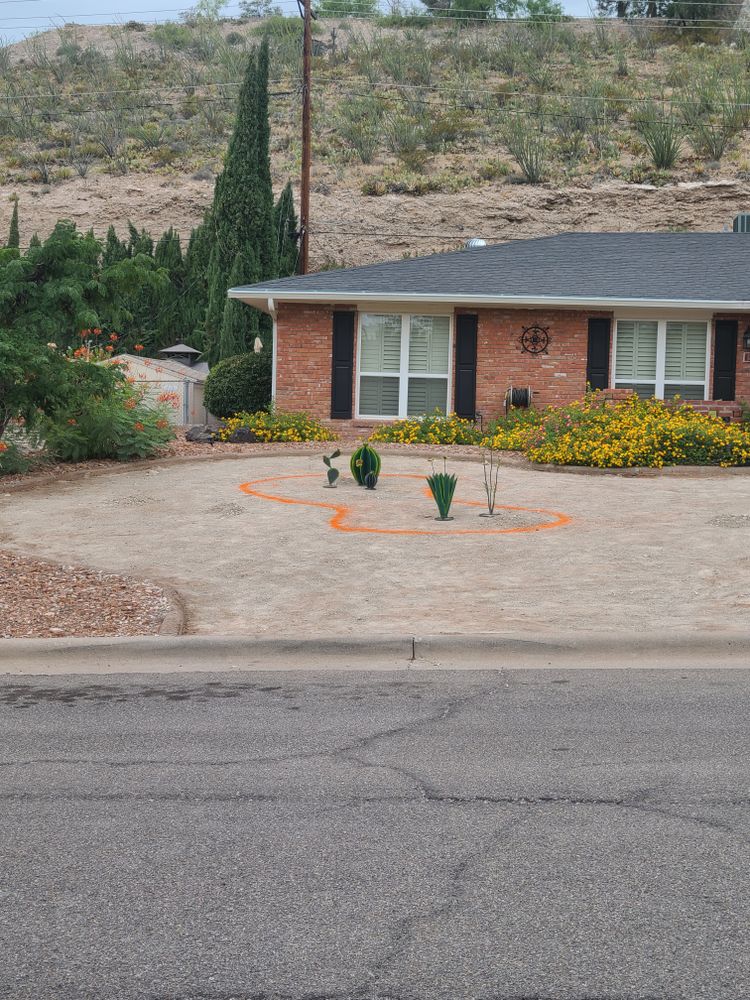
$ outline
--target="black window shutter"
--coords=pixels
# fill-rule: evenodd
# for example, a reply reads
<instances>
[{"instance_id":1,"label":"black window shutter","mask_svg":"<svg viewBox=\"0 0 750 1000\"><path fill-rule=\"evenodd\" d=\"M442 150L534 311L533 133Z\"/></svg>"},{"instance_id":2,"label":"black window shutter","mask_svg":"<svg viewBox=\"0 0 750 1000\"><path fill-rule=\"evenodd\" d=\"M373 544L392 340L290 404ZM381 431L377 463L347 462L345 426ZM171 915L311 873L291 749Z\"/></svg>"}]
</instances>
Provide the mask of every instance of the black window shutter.
<instances>
[{"instance_id":1,"label":"black window shutter","mask_svg":"<svg viewBox=\"0 0 750 1000\"><path fill-rule=\"evenodd\" d=\"M734 401L736 392L735 385L738 329L738 320L717 320L715 326L714 369L713 390L712 399Z\"/></svg>"},{"instance_id":2,"label":"black window shutter","mask_svg":"<svg viewBox=\"0 0 750 1000\"><path fill-rule=\"evenodd\" d=\"M351 311L333 311L332 345L331 415L331 419L351 419L353 414L352 407L352 394L354 363L354 341L355 313Z\"/></svg>"},{"instance_id":3,"label":"black window shutter","mask_svg":"<svg viewBox=\"0 0 750 1000\"><path fill-rule=\"evenodd\" d=\"M586 380L592 389L605 389L609 387L610 367L610 336L611 322L609 318L589 318L588 323L588 339Z\"/></svg>"},{"instance_id":4,"label":"black window shutter","mask_svg":"<svg viewBox=\"0 0 750 1000\"><path fill-rule=\"evenodd\" d=\"M455 325L456 334L454 410L459 417L474 420L476 416L476 384L478 316L474 314L457 314Z\"/></svg>"}]
</instances>

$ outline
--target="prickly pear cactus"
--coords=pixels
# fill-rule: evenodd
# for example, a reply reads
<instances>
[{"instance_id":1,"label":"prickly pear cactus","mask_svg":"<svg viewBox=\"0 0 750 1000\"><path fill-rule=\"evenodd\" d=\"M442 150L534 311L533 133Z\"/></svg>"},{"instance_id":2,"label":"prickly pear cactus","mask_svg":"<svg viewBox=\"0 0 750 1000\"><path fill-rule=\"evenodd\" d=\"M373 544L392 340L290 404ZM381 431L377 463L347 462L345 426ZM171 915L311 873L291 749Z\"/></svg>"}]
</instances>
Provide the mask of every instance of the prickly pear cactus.
<instances>
[{"instance_id":1,"label":"prickly pear cactus","mask_svg":"<svg viewBox=\"0 0 750 1000\"><path fill-rule=\"evenodd\" d=\"M323 461L327 468L328 487L332 488L334 487L340 475L340 471L332 465L332 460L340 456L341 452L337 449L329 456L323 456Z\"/></svg>"}]
</instances>

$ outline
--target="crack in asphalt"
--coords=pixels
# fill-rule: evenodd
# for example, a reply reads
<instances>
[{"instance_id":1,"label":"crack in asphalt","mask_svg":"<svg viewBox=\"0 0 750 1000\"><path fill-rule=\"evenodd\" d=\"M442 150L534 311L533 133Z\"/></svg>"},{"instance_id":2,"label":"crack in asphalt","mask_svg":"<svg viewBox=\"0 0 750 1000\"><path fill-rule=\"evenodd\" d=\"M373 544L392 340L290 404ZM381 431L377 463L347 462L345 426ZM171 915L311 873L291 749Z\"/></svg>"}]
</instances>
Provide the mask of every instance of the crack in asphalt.
<instances>
[{"instance_id":1,"label":"crack in asphalt","mask_svg":"<svg viewBox=\"0 0 750 1000\"><path fill-rule=\"evenodd\" d=\"M473 849L449 867L443 891L443 901L425 911L405 915L396 921L391 935L392 941L380 959L372 965L369 974L371 984L364 984L360 989L364 996L371 997L370 986L377 986L378 978L390 972L397 962L407 951L420 925L434 921L448 914L460 904L461 898L466 892L466 881L473 866L480 857L485 858L514 830L520 825L524 817L514 815L475 845Z\"/></svg>"}]
</instances>

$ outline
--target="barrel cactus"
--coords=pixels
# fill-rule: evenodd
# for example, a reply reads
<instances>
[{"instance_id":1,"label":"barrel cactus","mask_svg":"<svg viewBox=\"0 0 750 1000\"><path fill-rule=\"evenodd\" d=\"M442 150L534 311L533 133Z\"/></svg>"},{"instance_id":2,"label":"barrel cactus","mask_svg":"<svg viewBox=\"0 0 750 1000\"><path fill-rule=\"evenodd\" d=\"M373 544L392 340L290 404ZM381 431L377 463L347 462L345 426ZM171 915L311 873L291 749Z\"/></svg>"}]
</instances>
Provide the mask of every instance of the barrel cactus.
<instances>
[{"instance_id":1,"label":"barrel cactus","mask_svg":"<svg viewBox=\"0 0 750 1000\"><path fill-rule=\"evenodd\" d=\"M368 443L364 443L361 447L356 450L352 456L350 463L351 474L359 486L364 486L366 476L373 474L376 478L376 482L381 470L381 460L379 454Z\"/></svg>"}]
</instances>

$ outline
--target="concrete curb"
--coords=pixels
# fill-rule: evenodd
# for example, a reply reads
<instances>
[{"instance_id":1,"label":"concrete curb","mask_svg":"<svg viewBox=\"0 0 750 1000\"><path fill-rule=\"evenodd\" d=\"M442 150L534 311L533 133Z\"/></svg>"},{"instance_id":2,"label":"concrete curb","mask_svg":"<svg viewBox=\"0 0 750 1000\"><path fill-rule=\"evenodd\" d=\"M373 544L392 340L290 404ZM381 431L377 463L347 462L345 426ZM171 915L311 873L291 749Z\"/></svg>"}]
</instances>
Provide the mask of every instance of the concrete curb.
<instances>
[{"instance_id":1,"label":"concrete curb","mask_svg":"<svg viewBox=\"0 0 750 1000\"><path fill-rule=\"evenodd\" d=\"M432 670L471 669L494 670L537 669L750 669L750 633L708 635L685 632L666 637L660 634L517 635L489 634L338 638L294 638L262 639L214 636L162 636L130 638L54 639L9 639L0 641L0 674L39 675L194 672L244 670Z\"/></svg>"}]
</instances>

